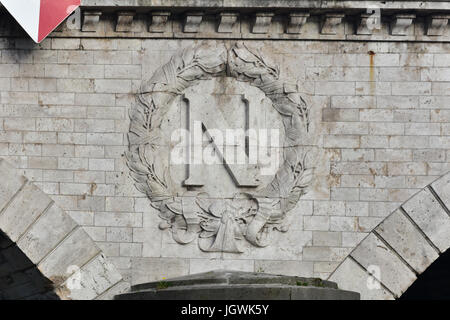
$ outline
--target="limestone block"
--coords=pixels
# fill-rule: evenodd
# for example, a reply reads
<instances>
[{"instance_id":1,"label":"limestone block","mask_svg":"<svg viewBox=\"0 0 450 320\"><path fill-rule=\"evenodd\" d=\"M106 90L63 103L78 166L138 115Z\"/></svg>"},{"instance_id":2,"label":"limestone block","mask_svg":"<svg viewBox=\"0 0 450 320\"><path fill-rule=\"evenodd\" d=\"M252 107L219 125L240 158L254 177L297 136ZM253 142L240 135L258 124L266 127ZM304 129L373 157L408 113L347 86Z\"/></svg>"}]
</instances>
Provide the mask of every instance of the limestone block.
<instances>
[{"instance_id":1,"label":"limestone block","mask_svg":"<svg viewBox=\"0 0 450 320\"><path fill-rule=\"evenodd\" d=\"M6 204L10 201L16 192L23 186L26 181L26 178L22 176L17 176L12 166L6 163L6 161L0 158L0 171L2 178L2 182L0 185L0 208L4 208Z\"/></svg>"},{"instance_id":2,"label":"limestone block","mask_svg":"<svg viewBox=\"0 0 450 320\"><path fill-rule=\"evenodd\" d=\"M103 254L100 254L67 279L63 286L67 287L70 291L69 298L75 300L90 300L95 298L120 281L122 278L120 274L112 264L107 260Z\"/></svg>"},{"instance_id":3,"label":"limestone block","mask_svg":"<svg viewBox=\"0 0 450 320\"><path fill-rule=\"evenodd\" d=\"M332 281L337 283L340 289L355 291L361 293L361 300L393 300L395 297L387 290L381 286L379 282L358 265L354 260L347 258L343 262L333 273L328 280Z\"/></svg>"},{"instance_id":4,"label":"limestone block","mask_svg":"<svg viewBox=\"0 0 450 320\"><path fill-rule=\"evenodd\" d=\"M135 15L135 12L127 11L121 11L117 13L116 33L117 32L128 32L132 31L133 24L133 20Z\"/></svg>"},{"instance_id":5,"label":"limestone block","mask_svg":"<svg viewBox=\"0 0 450 320\"><path fill-rule=\"evenodd\" d=\"M410 285L416 278L415 274L408 268L398 256L377 237L373 234L369 234L351 254L351 256L367 270L371 269L372 265L379 269L379 274L375 276L380 282L392 291L395 295L400 296Z\"/></svg>"},{"instance_id":6,"label":"limestone block","mask_svg":"<svg viewBox=\"0 0 450 320\"><path fill-rule=\"evenodd\" d=\"M434 248L433 249L418 230L400 210L396 210L379 225L375 230L409 265L415 269L417 273L422 273L434 260L438 258L438 254Z\"/></svg>"},{"instance_id":7,"label":"limestone block","mask_svg":"<svg viewBox=\"0 0 450 320\"><path fill-rule=\"evenodd\" d=\"M108 227L106 233L106 237L107 241L118 242L132 242L132 234L133 230L132 228L122 227Z\"/></svg>"},{"instance_id":8,"label":"limestone block","mask_svg":"<svg viewBox=\"0 0 450 320\"><path fill-rule=\"evenodd\" d=\"M355 217L331 217L330 220L330 230L333 231L348 231L346 232L352 231L356 231L357 225L357 218Z\"/></svg>"},{"instance_id":9,"label":"limestone block","mask_svg":"<svg viewBox=\"0 0 450 320\"><path fill-rule=\"evenodd\" d=\"M187 274L189 269L189 262L187 259L169 258L132 258L132 285L139 284L152 281L156 281L161 280L165 278L181 276Z\"/></svg>"},{"instance_id":10,"label":"limestone block","mask_svg":"<svg viewBox=\"0 0 450 320\"><path fill-rule=\"evenodd\" d=\"M404 36L408 34L409 29L412 25L413 20L417 17L413 14L395 14L391 22L391 35L402 36Z\"/></svg>"},{"instance_id":11,"label":"limestone block","mask_svg":"<svg viewBox=\"0 0 450 320\"><path fill-rule=\"evenodd\" d=\"M141 77L141 67L139 66L130 66L126 65L120 66L116 65L112 65L110 66L105 66L105 76L106 78L135 79L140 79Z\"/></svg>"},{"instance_id":12,"label":"limestone block","mask_svg":"<svg viewBox=\"0 0 450 320\"><path fill-rule=\"evenodd\" d=\"M402 206L405 211L418 226L441 252L445 252L450 246L450 233L447 231L450 230L450 217L438 201L428 189L424 189L404 204Z\"/></svg>"},{"instance_id":13,"label":"limestone block","mask_svg":"<svg viewBox=\"0 0 450 320\"><path fill-rule=\"evenodd\" d=\"M58 284L63 282L75 271L76 267L80 268L87 262L99 253L99 249L92 240L82 228L77 228L68 236L47 256L42 260L38 266L38 268L43 274L45 276L54 282Z\"/></svg>"},{"instance_id":14,"label":"limestone block","mask_svg":"<svg viewBox=\"0 0 450 320\"><path fill-rule=\"evenodd\" d=\"M156 33L162 33L166 31L166 28L169 17L171 13L170 12L160 11L154 11L150 13L151 17L151 23L149 27L149 32Z\"/></svg>"},{"instance_id":15,"label":"limestone block","mask_svg":"<svg viewBox=\"0 0 450 320\"><path fill-rule=\"evenodd\" d=\"M354 95L355 93L355 85L353 82L325 81L317 81L315 84L315 93L319 95L330 95L328 96L337 95Z\"/></svg>"},{"instance_id":16,"label":"limestone block","mask_svg":"<svg viewBox=\"0 0 450 320\"><path fill-rule=\"evenodd\" d=\"M369 204L365 202L348 202L346 205L346 216L368 216L369 214Z\"/></svg>"},{"instance_id":17,"label":"limestone block","mask_svg":"<svg viewBox=\"0 0 450 320\"><path fill-rule=\"evenodd\" d=\"M19 247L33 263L38 264L51 250L55 248L60 241L71 231L76 227L76 223L64 211L54 204L45 212L39 218L21 238L17 244Z\"/></svg>"},{"instance_id":18,"label":"limestone block","mask_svg":"<svg viewBox=\"0 0 450 320\"><path fill-rule=\"evenodd\" d=\"M427 35L430 36L440 36L444 35L446 29L448 24L448 21L450 17L450 15L433 15L428 18L427 25Z\"/></svg>"},{"instance_id":19,"label":"limestone block","mask_svg":"<svg viewBox=\"0 0 450 320\"><path fill-rule=\"evenodd\" d=\"M94 211L104 211L105 207L105 204L104 197L96 196L89 196L84 195L77 197L76 202L77 209L83 210Z\"/></svg>"},{"instance_id":20,"label":"limestone block","mask_svg":"<svg viewBox=\"0 0 450 320\"><path fill-rule=\"evenodd\" d=\"M252 33L263 34L268 32L274 15L273 13L266 12L268 13L256 13L254 17L254 21L252 27Z\"/></svg>"},{"instance_id":21,"label":"limestone block","mask_svg":"<svg viewBox=\"0 0 450 320\"><path fill-rule=\"evenodd\" d=\"M234 12L224 12L219 14L219 23L217 31L220 33L229 33L233 32L233 28L235 24L237 21L239 14Z\"/></svg>"},{"instance_id":22,"label":"limestone block","mask_svg":"<svg viewBox=\"0 0 450 320\"><path fill-rule=\"evenodd\" d=\"M75 50L80 48L80 39L75 39L77 38L72 39L60 38L55 38L51 39L52 43L51 42L52 49L57 50L66 50L71 49Z\"/></svg>"},{"instance_id":23,"label":"limestone block","mask_svg":"<svg viewBox=\"0 0 450 320\"><path fill-rule=\"evenodd\" d=\"M124 197L107 197L106 200L106 210L109 211L114 211L129 212L133 210L134 205L134 201L132 198Z\"/></svg>"},{"instance_id":24,"label":"limestone block","mask_svg":"<svg viewBox=\"0 0 450 320\"><path fill-rule=\"evenodd\" d=\"M29 227L37 218L50 205L51 199L44 194L37 187L32 184L27 184L11 202L2 214L0 214L0 229L7 234L12 241L16 242Z\"/></svg>"},{"instance_id":25,"label":"limestone block","mask_svg":"<svg viewBox=\"0 0 450 320\"><path fill-rule=\"evenodd\" d=\"M342 236L341 232L335 232L315 231L317 232L313 232L313 245L316 246L333 246L337 247L342 245Z\"/></svg>"},{"instance_id":26,"label":"limestone block","mask_svg":"<svg viewBox=\"0 0 450 320\"><path fill-rule=\"evenodd\" d=\"M142 214L138 212L97 212L95 215L95 225L98 226L123 227L142 227Z\"/></svg>"},{"instance_id":27,"label":"limestone block","mask_svg":"<svg viewBox=\"0 0 450 320\"><path fill-rule=\"evenodd\" d=\"M103 13L100 11L86 11L84 12L83 13L83 17L84 17L81 30L84 32L94 32L98 31L99 27L99 23L100 17Z\"/></svg>"},{"instance_id":28,"label":"limestone block","mask_svg":"<svg viewBox=\"0 0 450 320\"><path fill-rule=\"evenodd\" d=\"M191 259L190 262L189 272L192 274L211 271L222 269L225 270L231 270L253 272L254 270L254 264L253 260L234 260L212 259Z\"/></svg>"},{"instance_id":29,"label":"limestone block","mask_svg":"<svg viewBox=\"0 0 450 320\"><path fill-rule=\"evenodd\" d=\"M123 257L141 257L142 255L142 244L138 243L120 243L119 252L120 256Z\"/></svg>"},{"instance_id":30,"label":"limestone block","mask_svg":"<svg viewBox=\"0 0 450 320\"><path fill-rule=\"evenodd\" d=\"M449 211L450 209L450 173L449 173L436 180L433 184L432 182L431 186L441 200L447 208Z\"/></svg>"},{"instance_id":31,"label":"limestone block","mask_svg":"<svg viewBox=\"0 0 450 320\"><path fill-rule=\"evenodd\" d=\"M380 19L381 19L380 15L375 15L375 13L369 14L371 13L364 13L360 15L360 17L357 26L356 34L361 35L370 35L374 32L373 31L377 25L381 26L381 24ZM378 29L380 28L379 26Z\"/></svg>"},{"instance_id":32,"label":"limestone block","mask_svg":"<svg viewBox=\"0 0 450 320\"><path fill-rule=\"evenodd\" d=\"M396 82L392 83L392 94L395 95L427 95L431 94L431 83L425 82Z\"/></svg>"},{"instance_id":33,"label":"limestone block","mask_svg":"<svg viewBox=\"0 0 450 320\"><path fill-rule=\"evenodd\" d=\"M310 15L308 12L297 12L293 13L290 13L288 17L289 19L288 23L286 27L286 33L293 34L297 34L301 33L302 28L305 23Z\"/></svg>"},{"instance_id":34,"label":"limestone block","mask_svg":"<svg viewBox=\"0 0 450 320\"><path fill-rule=\"evenodd\" d=\"M326 262L330 262L342 261L349 254L351 250L350 248L334 247L322 247L324 246L316 247L308 247L303 247L303 260L306 261L320 262L318 261Z\"/></svg>"},{"instance_id":35,"label":"limestone block","mask_svg":"<svg viewBox=\"0 0 450 320\"><path fill-rule=\"evenodd\" d=\"M94 54L94 64L98 64L113 65L118 64L123 65L127 65L132 63L132 53L127 51L105 51L101 50L99 51L95 51ZM123 93L127 93L129 92L125 92Z\"/></svg>"},{"instance_id":36,"label":"limestone block","mask_svg":"<svg viewBox=\"0 0 450 320\"><path fill-rule=\"evenodd\" d=\"M323 34L329 35L333 35L337 34L337 27L341 24L343 19L345 16L345 14L335 13L331 13L329 14L325 14L322 19L321 28L320 33Z\"/></svg>"},{"instance_id":37,"label":"limestone block","mask_svg":"<svg viewBox=\"0 0 450 320\"><path fill-rule=\"evenodd\" d=\"M304 221L304 230L321 231L328 231L330 227L330 217L326 216L305 216L303 217Z\"/></svg>"},{"instance_id":38,"label":"limestone block","mask_svg":"<svg viewBox=\"0 0 450 320\"><path fill-rule=\"evenodd\" d=\"M196 33L199 31L200 25L203 19L203 12L188 12L187 14L186 12L183 28L183 32L188 33Z\"/></svg>"},{"instance_id":39,"label":"limestone block","mask_svg":"<svg viewBox=\"0 0 450 320\"><path fill-rule=\"evenodd\" d=\"M338 216L345 215L345 202L339 201L315 201L314 204L314 215L322 216L323 215L333 215Z\"/></svg>"},{"instance_id":40,"label":"limestone block","mask_svg":"<svg viewBox=\"0 0 450 320\"><path fill-rule=\"evenodd\" d=\"M367 235L367 233L359 232L342 232L342 246L345 247L349 247L353 248L361 242Z\"/></svg>"},{"instance_id":41,"label":"limestone block","mask_svg":"<svg viewBox=\"0 0 450 320\"><path fill-rule=\"evenodd\" d=\"M358 231L365 232L369 232L379 224L382 220L382 218L380 217L358 217L358 227L357 225Z\"/></svg>"},{"instance_id":42,"label":"limestone block","mask_svg":"<svg viewBox=\"0 0 450 320\"><path fill-rule=\"evenodd\" d=\"M292 261L262 260L256 260L254 270L256 272L279 274L295 276L309 277L313 276L313 263L306 261Z\"/></svg>"}]
</instances>

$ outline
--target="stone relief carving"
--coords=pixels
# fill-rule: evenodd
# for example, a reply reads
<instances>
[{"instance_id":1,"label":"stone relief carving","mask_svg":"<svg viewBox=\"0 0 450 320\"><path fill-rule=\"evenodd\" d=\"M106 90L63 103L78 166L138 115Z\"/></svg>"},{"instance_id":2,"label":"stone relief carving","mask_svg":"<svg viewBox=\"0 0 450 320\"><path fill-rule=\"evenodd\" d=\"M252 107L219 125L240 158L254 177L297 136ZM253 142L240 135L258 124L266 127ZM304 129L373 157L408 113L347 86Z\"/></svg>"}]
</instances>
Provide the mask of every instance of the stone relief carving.
<instances>
[{"instance_id":1,"label":"stone relief carving","mask_svg":"<svg viewBox=\"0 0 450 320\"><path fill-rule=\"evenodd\" d=\"M199 249L208 252L242 252L239 243L245 240L258 247L270 245L272 232L285 232L289 229L285 219L287 213L294 208L301 196L305 194L312 178L313 170L306 165L306 149L302 144L305 135L308 134L309 118L308 105L298 92L297 86L279 80L279 68L268 65L260 54L251 50L243 43L238 42L228 50L223 44L211 45L203 44L187 48L172 57L170 61L155 72L151 79L142 83L140 92L137 97L137 102L130 112L129 150L126 155L130 173L138 190L147 195L153 207L157 209L162 220L159 226L162 230L170 230L175 241L181 244L187 244L198 238ZM232 199L219 199L210 197L207 193L188 190L183 193L176 192L164 151L162 140L161 124L170 104L189 87L198 84L200 81L225 76L231 77L239 81L246 82L262 91L282 118L285 131L285 139L283 149L283 161L270 183L250 192L237 192Z\"/></svg>"}]
</instances>

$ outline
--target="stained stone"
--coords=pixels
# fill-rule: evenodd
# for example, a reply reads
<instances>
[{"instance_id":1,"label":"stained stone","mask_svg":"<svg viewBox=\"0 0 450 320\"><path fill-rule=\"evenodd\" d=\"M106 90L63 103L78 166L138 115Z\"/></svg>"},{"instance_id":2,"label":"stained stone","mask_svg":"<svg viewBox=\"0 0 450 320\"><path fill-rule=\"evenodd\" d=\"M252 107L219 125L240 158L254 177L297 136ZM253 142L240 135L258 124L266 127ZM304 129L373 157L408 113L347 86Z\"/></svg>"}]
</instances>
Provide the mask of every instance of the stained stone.
<instances>
[{"instance_id":1,"label":"stained stone","mask_svg":"<svg viewBox=\"0 0 450 320\"><path fill-rule=\"evenodd\" d=\"M425 188L419 193L404 204L402 206L404 210L434 244L441 252L445 252L450 246L450 235L448 231L450 227L450 218L448 214L431 192Z\"/></svg>"},{"instance_id":2,"label":"stained stone","mask_svg":"<svg viewBox=\"0 0 450 320\"><path fill-rule=\"evenodd\" d=\"M179 299L184 300L312 300L359 300L359 293L338 289L336 283L315 278L307 278L259 273L219 270L202 273L132 286L131 291L127 293L116 295L115 300L128 300L132 299L143 300L158 300L162 299L169 300Z\"/></svg>"},{"instance_id":3,"label":"stained stone","mask_svg":"<svg viewBox=\"0 0 450 320\"><path fill-rule=\"evenodd\" d=\"M444 204L449 211L450 209L450 173L448 173L433 183L432 184L431 186L436 193L440 199Z\"/></svg>"},{"instance_id":4,"label":"stained stone","mask_svg":"<svg viewBox=\"0 0 450 320\"><path fill-rule=\"evenodd\" d=\"M346 258L338 268L333 273L329 279L338 283L341 288L348 290L359 292L362 300L393 300L395 297L378 282L375 278L371 277L367 271L363 269L360 265L350 258Z\"/></svg>"},{"instance_id":5,"label":"stained stone","mask_svg":"<svg viewBox=\"0 0 450 320\"><path fill-rule=\"evenodd\" d=\"M351 254L352 257L367 270L374 266L376 266L380 271L379 275L375 276L378 280L399 297L417 277L397 255L378 238L373 234L369 234L355 250Z\"/></svg>"},{"instance_id":6,"label":"stained stone","mask_svg":"<svg viewBox=\"0 0 450 320\"><path fill-rule=\"evenodd\" d=\"M391 247L409 264L419 273L423 272L434 260L438 258L438 252L433 248L431 246L418 230L400 210L397 210L383 221L375 230L384 240L388 242Z\"/></svg>"}]
</instances>

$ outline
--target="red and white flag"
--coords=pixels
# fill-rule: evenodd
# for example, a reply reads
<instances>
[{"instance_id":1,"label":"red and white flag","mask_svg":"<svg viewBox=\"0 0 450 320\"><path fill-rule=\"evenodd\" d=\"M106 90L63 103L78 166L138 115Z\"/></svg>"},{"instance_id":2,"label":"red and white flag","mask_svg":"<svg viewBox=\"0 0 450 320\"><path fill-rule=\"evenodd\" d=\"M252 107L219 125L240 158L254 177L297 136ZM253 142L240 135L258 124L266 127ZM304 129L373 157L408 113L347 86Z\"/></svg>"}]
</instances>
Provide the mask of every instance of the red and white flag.
<instances>
[{"instance_id":1,"label":"red and white flag","mask_svg":"<svg viewBox=\"0 0 450 320\"><path fill-rule=\"evenodd\" d=\"M80 0L0 0L3 5L31 37L35 42L39 43L75 10L80 6Z\"/></svg>"}]
</instances>

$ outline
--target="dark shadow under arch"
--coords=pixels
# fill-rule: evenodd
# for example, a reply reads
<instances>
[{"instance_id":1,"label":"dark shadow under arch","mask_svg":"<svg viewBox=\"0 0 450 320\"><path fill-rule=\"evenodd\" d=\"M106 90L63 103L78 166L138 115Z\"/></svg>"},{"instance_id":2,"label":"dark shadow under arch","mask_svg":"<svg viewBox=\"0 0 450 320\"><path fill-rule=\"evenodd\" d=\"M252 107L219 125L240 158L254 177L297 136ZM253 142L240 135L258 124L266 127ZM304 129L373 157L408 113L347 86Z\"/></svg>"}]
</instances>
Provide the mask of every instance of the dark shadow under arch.
<instances>
[{"instance_id":1,"label":"dark shadow under arch","mask_svg":"<svg viewBox=\"0 0 450 320\"><path fill-rule=\"evenodd\" d=\"M53 291L52 282L46 278L15 244L0 230L0 300L19 300L23 299L34 300L59 300L59 298Z\"/></svg>"},{"instance_id":2,"label":"dark shadow under arch","mask_svg":"<svg viewBox=\"0 0 450 320\"><path fill-rule=\"evenodd\" d=\"M399 299L400 300L450 300L450 250L447 250L426 269Z\"/></svg>"}]
</instances>

